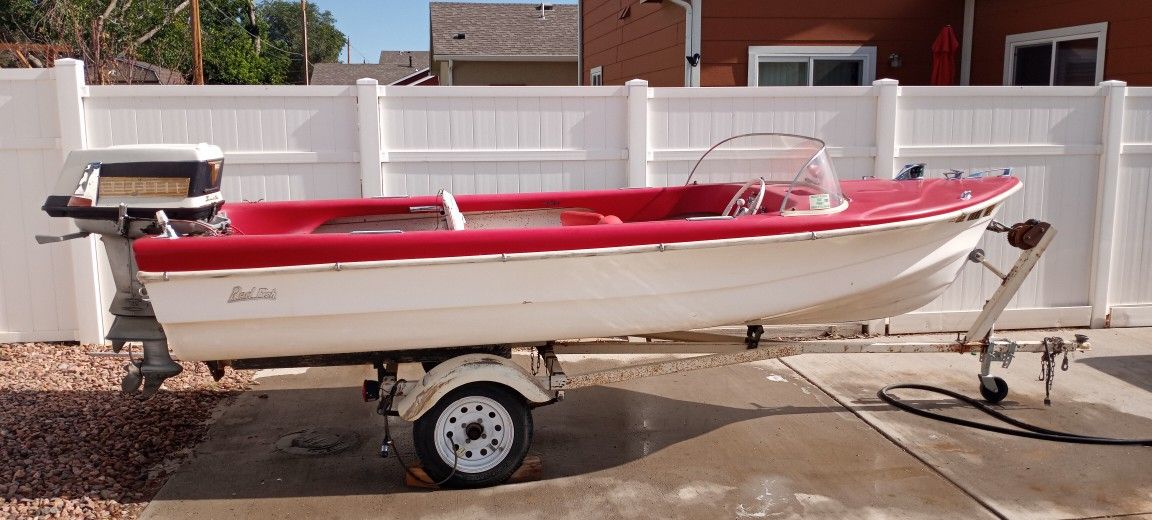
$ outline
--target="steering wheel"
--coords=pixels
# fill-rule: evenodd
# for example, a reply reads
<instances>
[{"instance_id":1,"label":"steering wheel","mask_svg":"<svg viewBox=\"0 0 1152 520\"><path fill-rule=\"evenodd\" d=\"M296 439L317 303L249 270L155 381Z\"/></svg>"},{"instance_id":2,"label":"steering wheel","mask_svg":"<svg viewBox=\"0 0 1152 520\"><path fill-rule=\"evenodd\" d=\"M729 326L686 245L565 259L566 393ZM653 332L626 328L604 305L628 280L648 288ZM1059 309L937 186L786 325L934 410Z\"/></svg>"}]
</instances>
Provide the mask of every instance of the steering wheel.
<instances>
[{"instance_id":1,"label":"steering wheel","mask_svg":"<svg viewBox=\"0 0 1152 520\"><path fill-rule=\"evenodd\" d=\"M766 188L766 184L764 179L761 177L747 181L735 194L725 207L721 215L734 217L751 214L758 212L765 196ZM744 193L750 189L755 183L759 184L757 192L751 204L745 205L741 204Z\"/></svg>"},{"instance_id":2,"label":"steering wheel","mask_svg":"<svg viewBox=\"0 0 1152 520\"><path fill-rule=\"evenodd\" d=\"M437 196L442 207L447 225L449 230L464 230L466 221L459 208L453 196L446 190L442 189L438 192Z\"/></svg>"}]
</instances>

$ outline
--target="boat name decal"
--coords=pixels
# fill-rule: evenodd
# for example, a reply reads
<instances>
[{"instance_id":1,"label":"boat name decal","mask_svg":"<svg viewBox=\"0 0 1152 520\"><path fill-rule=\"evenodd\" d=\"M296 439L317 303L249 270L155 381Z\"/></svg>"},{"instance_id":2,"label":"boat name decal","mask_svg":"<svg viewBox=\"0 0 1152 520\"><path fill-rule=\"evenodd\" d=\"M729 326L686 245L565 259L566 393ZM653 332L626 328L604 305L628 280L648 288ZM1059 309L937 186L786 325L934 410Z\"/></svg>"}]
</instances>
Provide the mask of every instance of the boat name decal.
<instances>
[{"instance_id":1,"label":"boat name decal","mask_svg":"<svg viewBox=\"0 0 1152 520\"><path fill-rule=\"evenodd\" d=\"M258 300L277 300L277 293L276 289L262 288L253 287L247 290L240 286L235 286L232 291L226 303L231 303L243 301Z\"/></svg>"}]
</instances>

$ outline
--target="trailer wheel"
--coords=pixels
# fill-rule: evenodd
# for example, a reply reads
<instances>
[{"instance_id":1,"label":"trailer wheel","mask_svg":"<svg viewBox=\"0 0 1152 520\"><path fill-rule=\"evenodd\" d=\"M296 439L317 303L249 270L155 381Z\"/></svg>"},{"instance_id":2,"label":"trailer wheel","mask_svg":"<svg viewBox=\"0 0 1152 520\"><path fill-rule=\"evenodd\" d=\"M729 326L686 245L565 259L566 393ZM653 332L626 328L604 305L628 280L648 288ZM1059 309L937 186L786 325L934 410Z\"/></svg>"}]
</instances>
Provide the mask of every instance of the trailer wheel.
<instances>
[{"instance_id":1,"label":"trailer wheel","mask_svg":"<svg viewBox=\"0 0 1152 520\"><path fill-rule=\"evenodd\" d=\"M1009 391L1008 386L1005 380L997 376L992 378L996 387L995 391L990 390L984 385L983 381L980 381L979 388L981 394L985 401L991 404L995 404L1000 402L1007 396Z\"/></svg>"},{"instance_id":2,"label":"trailer wheel","mask_svg":"<svg viewBox=\"0 0 1152 520\"><path fill-rule=\"evenodd\" d=\"M532 434L532 422L531 411L521 397L502 386L490 383L478 383L463 386L448 393L414 423L413 432L415 448L427 475L436 482L448 480L441 485L449 487L485 487L505 482L521 464L527 453Z\"/></svg>"}]
</instances>

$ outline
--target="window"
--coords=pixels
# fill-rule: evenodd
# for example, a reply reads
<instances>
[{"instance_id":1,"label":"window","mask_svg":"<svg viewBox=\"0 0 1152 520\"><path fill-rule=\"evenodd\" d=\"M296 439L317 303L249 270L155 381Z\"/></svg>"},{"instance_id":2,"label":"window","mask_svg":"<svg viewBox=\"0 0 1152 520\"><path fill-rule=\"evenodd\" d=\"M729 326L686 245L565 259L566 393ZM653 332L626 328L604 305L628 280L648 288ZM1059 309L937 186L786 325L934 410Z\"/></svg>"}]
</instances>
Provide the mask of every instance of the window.
<instances>
[{"instance_id":1,"label":"window","mask_svg":"<svg viewBox=\"0 0 1152 520\"><path fill-rule=\"evenodd\" d=\"M603 81L602 66L598 66L590 69L590 85L595 86L599 86L603 85Z\"/></svg>"},{"instance_id":2,"label":"window","mask_svg":"<svg viewBox=\"0 0 1152 520\"><path fill-rule=\"evenodd\" d=\"M1006 37L1005 52L1004 85L1095 85L1102 81L1107 27L1107 22L1035 32L1010 35Z\"/></svg>"},{"instance_id":3,"label":"window","mask_svg":"<svg viewBox=\"0 0 1152 520\"><path fill-rule=\"evenodd\" d=\"M870 85L875 78L876 47L867 46L857 47L835 46L749 46L749 86L849 86Z\"/></svg>"}]
</instances>

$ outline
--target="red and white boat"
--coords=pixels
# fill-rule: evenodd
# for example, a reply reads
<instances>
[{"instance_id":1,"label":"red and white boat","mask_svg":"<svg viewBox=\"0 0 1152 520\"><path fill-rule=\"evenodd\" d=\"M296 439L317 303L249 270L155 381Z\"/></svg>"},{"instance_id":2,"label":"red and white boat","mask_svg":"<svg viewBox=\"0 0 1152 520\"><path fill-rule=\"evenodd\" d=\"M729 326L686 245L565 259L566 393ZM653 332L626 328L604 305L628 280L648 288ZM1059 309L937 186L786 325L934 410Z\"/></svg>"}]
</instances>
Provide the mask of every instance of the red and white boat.
<instances>
[{"instance_id":1,"label":"red and white boat","mask_svg":"<svg viewBox=\"0 0 1152 520\"><path fill-rule=\"evenodd\" d=\"M139 275L174 353L185 360L216 360L504 344L556 339L632 335L755 322L767 324L825 323L883 318L911 311L935 299L954 279L1002 201L1022 187L1018 179L1008 175L947 179L838 181L822 141L797 136L755 134L729 140L712 149L696 167L702 172L738 172L751 180L742 184L689 184L679 187L500 195L440 196L223 204L230 227L222 232L176 238L144 238L132 245Z\"/></svg>"},{"instance_id":2,"label":"red and white boat","mask_svg":"<svg viewBox=\"0 0 1152 520\"><path fill-rule=\"evenodd\" d=\"M44 244L98 233L104 243L118 291L109 309L116 319L107 334L115 352L139 341L143 353L126 364L122 390L147 398L183 369L169 355L205 363L215 378L226 369L372 364L378 377L364 382L363 397L380 401L377 412L413 421L415 448L429 477L453 487L490 485L505 481L525 458L532 435L531 409L560 400L566 390L636 378L813 352L981 352L980 394L993 403L1007 396L1007 383L991 374L992 362L1009 363L1017 351L1064 353L1088 348L1087 338L1026 343L992 338L992 325L1055 235L1048 224L1032 220L1009 228L991 220L1005 199L1023 187L1010 173L922 179L922 164L893 179L838 180L823 141L792 135L752 134L721 141L697 163L684 186L553 193L408 197L291 202L225 203L220 188L224 155L211 145L117 147L72 152L44 209L51 216L72 218L80 232L58 237L36 237ZM953 282L966 259L983 260L974 248L985 230L1008 231L1009 244L1023 250L1008 275L992 269L1003 281L964 337L948 343L915 344L831 342L759 344L764 324L824 323L882 318L911 311L933 300ZM737 351L573 374L565 373L557 355L588 344L552 340L640 335L656 342L599 341L611 350L648 350L680 339ZM527 372L510 354L512 345L535 347L545 373ZM736 323L749 325L745 339L707 333L660 334ZM408 362L422 362L428 372L419 380L400 380L398 366ZM695 172L748 182L709 184L690 183ZM386 427L381 454L393 445Z\"/></svg>"}]
</instances>

